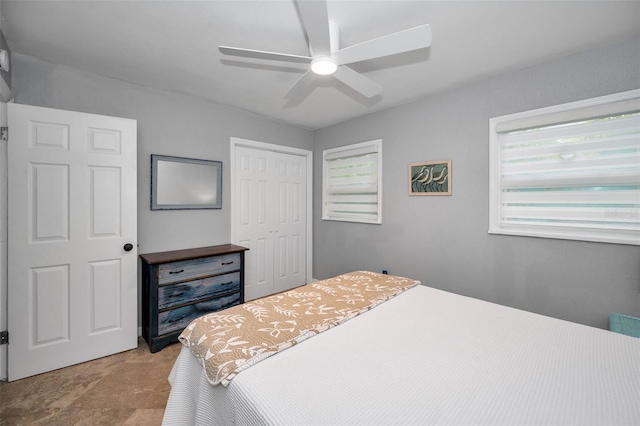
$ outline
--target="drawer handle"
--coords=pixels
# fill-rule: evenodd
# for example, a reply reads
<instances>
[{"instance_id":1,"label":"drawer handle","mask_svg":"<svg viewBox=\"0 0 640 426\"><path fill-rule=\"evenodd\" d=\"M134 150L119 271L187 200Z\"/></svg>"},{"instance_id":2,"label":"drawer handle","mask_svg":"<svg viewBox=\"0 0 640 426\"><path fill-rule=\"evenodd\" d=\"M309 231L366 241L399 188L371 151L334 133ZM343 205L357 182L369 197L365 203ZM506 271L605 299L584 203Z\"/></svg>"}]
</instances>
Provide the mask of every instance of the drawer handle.
<instances>
[{"instance_id":1,"label":"drawer handle","mask_svg":"<svg viewBox=\"0 0 640 426\"><path fill-rule=\"evenodd\" d=\"M229 282L220 284L223 286L229 285L234 283L233 282L233 281Z\"/></svg>"},{"instance_id":2,"label":"drawer handle","mask_svg":"<svg viewBox=\"0 0 640 426\"><path fill-rule=\"evenodd\" d=\"M184 269L182 269L178 271L171 271L168 273L172 274L176 274L184 272Z\"/></svg>"},{"instance_id":3,"label":"drawer handle","mask_svg":"<svg viewBox=\"0 0 640 426\"><path fill-rule=\"evenodd\" d=\"M235 262L232 261L228 262L222 262L222 265L230 265L234 263Z\"/></svg>"}]
</instances>

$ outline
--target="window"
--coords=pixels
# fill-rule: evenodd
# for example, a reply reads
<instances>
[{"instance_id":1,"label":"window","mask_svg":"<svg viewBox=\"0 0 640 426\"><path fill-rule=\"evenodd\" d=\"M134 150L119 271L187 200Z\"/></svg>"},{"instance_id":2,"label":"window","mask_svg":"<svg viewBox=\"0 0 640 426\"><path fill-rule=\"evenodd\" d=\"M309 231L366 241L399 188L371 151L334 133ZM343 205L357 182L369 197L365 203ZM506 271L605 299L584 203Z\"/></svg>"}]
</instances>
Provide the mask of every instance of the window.
<instances>
[{"instance_id":1,"label":"window","mask_svg":"<svg viewBox=\"0 0 640 426\"><path fill-rule=\"evenodd\" d=\"M613 95L490 119L490 233L569 239L640 245L640 89Z\"/></svg>"},{"instance_id":2,"label":"window","mask_svg":"<svg viewBox=\"0 0 640 426\"><path fill-rule=\"evenodd\" d=\"M381 224L382 192L381 186L382 178L382 140L375 140L326 150L323 153L323 211L322 220L332 220Z\"/></svg>"}]
</instances>

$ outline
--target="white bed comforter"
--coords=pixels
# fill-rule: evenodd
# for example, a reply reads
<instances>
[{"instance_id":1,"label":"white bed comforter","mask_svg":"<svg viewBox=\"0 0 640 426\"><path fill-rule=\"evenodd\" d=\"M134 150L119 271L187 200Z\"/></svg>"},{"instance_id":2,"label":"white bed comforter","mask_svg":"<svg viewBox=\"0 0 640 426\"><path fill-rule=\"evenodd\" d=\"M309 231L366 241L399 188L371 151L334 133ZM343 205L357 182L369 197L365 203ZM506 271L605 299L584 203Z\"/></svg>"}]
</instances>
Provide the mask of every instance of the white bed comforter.
<instances>
[{"instance_id":1,"label":"white bed comforter","mask_svg":"<svg viewBox=\"0 0 640 426\"><path fill-rule=\"evenodd\" d=\"M422 286L417 286L368 312L337 327L303 342L242 372L226 387L209 385L200 365L187 349L183 348L170 376L172 388L164 418L165 425L266 424L300 425L375 424L485 424L640 425L640 339L526 312Z\"/></svg>"}]
</instances>

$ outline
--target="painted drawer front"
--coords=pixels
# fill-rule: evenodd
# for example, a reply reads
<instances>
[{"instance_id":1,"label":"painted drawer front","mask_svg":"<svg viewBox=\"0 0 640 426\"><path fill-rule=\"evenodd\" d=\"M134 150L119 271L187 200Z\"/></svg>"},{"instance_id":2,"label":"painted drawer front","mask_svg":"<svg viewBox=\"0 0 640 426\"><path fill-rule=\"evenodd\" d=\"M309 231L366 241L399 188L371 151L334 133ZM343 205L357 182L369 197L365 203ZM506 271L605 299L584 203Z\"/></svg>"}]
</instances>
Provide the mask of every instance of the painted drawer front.
<instances>
[{"instance_id":1,"label":"painted drawer front","mask_svg":"<svg viewBox=\"0 0 640 426\"><path fill-rule=\"evenodd\" d=\"M190 280L215 274L234 271L240 269L240 253L235 253L222 256L217 256L170 263L160 265L158 269L158 284L161 285Z\"/></svg>"},{"instance_id":2,"label":"painted drawer front","mask_svg":"<svg viewBox=\"0 0 640 426\"><path fill-rule=\"evenodd\" d=\"M234 272L229 274L206 278L188 282L162 286L158 288L158 308L163 309L182 304L186 302L194 301L233 291L240 292L240 272Z\"/></svg>"},{"instance_id":3,"label":"painted drawer front","mask_svg":"<svg viewBox=\"0 0 640 426\"><path fill-rule=\"evenodd\" d=\"M184 329L190 322L198 317L214 311L221 310L239 304L240 293L235 293L228 296L215 299L159 313L158 318L158 334L163 334Z\"/></svg>"}]
</instances>

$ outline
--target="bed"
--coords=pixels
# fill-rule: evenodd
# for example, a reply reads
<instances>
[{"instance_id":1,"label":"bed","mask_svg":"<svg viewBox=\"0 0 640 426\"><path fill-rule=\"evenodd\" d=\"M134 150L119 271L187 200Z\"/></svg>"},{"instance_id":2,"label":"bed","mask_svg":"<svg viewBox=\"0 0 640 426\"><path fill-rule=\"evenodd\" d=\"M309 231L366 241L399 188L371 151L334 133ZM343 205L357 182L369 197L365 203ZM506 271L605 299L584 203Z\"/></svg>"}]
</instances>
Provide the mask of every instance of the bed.
<instances>
[{"instance_id":1,"label":"bed","mask_svg":"<svg viewBox=\"0 0 640 426\"><path fill-rule=\"evenodd\" d=\"M489 424L640 425L640 339L527 312L427 287L416 282L374 307L263 359L233 376L225 385L212 385L201 362L187 345L183 346L169 378L172 387L163 422L167 425L186 425L281 424L285 425L392 424ZM379 274L357 272L365 277Z\"/></svg>"}]
</instances>

